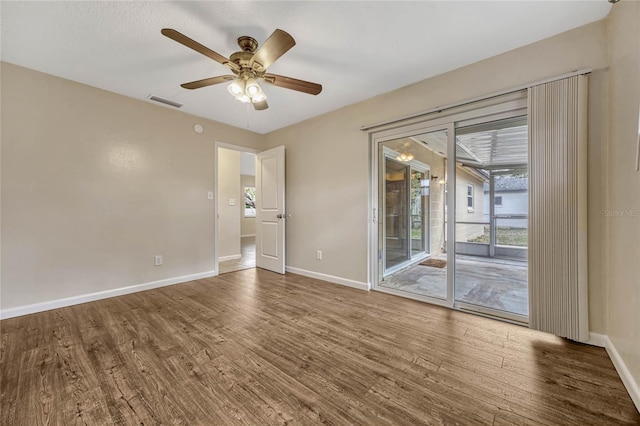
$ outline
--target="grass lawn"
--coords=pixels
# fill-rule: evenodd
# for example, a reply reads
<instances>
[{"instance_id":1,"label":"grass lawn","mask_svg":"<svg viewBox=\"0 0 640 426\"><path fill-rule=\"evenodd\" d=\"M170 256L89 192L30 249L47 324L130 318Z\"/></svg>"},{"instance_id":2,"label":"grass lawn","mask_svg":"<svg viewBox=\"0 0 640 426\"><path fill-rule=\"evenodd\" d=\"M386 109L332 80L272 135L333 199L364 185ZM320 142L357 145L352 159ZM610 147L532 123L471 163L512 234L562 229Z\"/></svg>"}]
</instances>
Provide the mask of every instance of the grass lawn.
<instances>
[{"instance_id":1,"label":"grass lawn","mask_svg":"<svg viewBox=\"0 0 640 426\"><path fill-rule=\"evenodd\" d=\"M528 246L528 238L527 229L512 228L506 227L496 227L496 244L503 245L508 245L526 247ZM485 226L483 235L469 241L471 242L489 243L489 227Z\"/></svg>"}]
</instances>

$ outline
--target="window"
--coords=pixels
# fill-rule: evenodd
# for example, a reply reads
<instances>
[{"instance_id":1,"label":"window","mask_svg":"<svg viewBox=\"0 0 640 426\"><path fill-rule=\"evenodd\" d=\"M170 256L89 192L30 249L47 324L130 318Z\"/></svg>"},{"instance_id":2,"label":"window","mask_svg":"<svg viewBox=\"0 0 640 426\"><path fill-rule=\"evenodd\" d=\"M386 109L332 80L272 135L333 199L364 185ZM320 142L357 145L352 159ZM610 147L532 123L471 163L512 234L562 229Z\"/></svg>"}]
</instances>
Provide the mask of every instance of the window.
<instances>
[{"instance_id":1,"label":"window","mask_svg":"<svg viewBox=\"0 0 640 426\"><path fill-rule=\"evenodd\" d=\"M471 184L467 184L467 204L468 210L473 210L474 208L474 186Z\"/></svg>"},{"instance_id":2,"label":"window","mask_svg":"<svg viewBox=\"0 0 640 426\"><path fill-rule=\"evenodd\" d=\"M245 207L244 212L244 217L248 218L252 218L256 216L256 210L255 201L256 189L255 187L245 186L244 189L244 203Z\"/></svg>"},{"instance_id":3,"label":"window","mask_svg":"<svg viewBox=\"0 0 640 426\"><path fill-rule=\"evenodd\" d=\"M495 196L494 205L498 207L501 207L502 205L502 196Z\"/></svg>"}]
</instances>

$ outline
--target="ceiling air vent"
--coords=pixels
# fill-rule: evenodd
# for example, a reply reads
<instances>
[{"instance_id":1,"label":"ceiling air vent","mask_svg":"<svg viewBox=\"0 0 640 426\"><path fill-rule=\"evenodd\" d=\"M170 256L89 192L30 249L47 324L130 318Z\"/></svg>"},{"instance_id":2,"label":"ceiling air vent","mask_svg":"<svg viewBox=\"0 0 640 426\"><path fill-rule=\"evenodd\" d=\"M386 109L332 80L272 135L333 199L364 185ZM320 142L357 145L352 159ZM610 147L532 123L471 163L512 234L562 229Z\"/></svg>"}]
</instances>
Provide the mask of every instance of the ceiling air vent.
<instances>
[{"instance_id":1,"label":"ceiling air vent","mask_svg":"<svg viewBox=\"0 0 640 426\"><path fill-rule=\"evenodd\" d=\"M147 98L150 100L164 104L177 108L180 108L184 105L177 102L162 98L157 96L151 95Z\"/></svg>"}]
</instances>

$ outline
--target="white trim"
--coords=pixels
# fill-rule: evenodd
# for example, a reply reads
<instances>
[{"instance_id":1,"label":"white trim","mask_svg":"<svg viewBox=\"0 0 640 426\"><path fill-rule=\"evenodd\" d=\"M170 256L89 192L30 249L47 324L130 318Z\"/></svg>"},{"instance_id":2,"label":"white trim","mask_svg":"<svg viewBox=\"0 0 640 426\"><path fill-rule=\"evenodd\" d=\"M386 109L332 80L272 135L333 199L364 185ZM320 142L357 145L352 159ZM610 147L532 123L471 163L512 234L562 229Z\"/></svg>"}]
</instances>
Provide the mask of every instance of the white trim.
<instances>
[{"instance_id":1,"label":"white trim","mask_svg":"<svg viewBox=\"0 0 640 426\"><path fill-rule=\"evenodd\" d=\"M514 313L507 311L495 309L488 307L460 301L454 301L454 307L463 312L470 312L482 315L494 319L498 319L510 322L517 325L528 327L528 316Z\"/></svg>"},{"instance_id":2,"label":"white trim","mask_svg":"<svg viewBox=\"0 0 640 426\"><path fill-rule=\"evenodd\" d=\"M138 292L162 287L215 276L215 271L206 271L206 272L176 277L140 284L108 290L87 294L75 296L12 308L0 310L0 319L6 319L50 310L104 299Z\"/></svg>"},{"instance_id":3,"label":"white trim","mask_svg":"<svg viewBox=\"0 0 640 426\"><path fill-rule=\"evenodd\" d=\"M254 234L243 234L242 233L241 238L248 237L254 237L256 236L255 232Z\"/></svg>"},{"instance_id":4,"label":"white trim","mask_svg":"<svg viewBox=\"0 0 640 426\"><path fill-rule=\"evenodd\" d=\"M329 282L367 291L371 289L370 283L361 282L349 279L306 270L288 266L286 266L284 271L292 273Z\"/></svg>"},{"instance_id":5,"label":"white trim","mask_svg":"<svg viewBox=\"0 0 640 426\"><path fill-rule=\"evenodd\" d=\"M585 343L600 347L604 347L612 362L625 387L636 407L640 412L640 387L634 378L623 359L608 336L606 335L594 333L590 333L589 340Z\"/></svg>"},{"instance_id":6,"label":"white trim","mask_svg":"<svg viewBox=\"0 0 640 426\"><path fill-rule=\"evenodd\" d=\"M589 338L590 339L583 343L585 343L590 345L599 347L606 348L607 344L608 338L606 335L595 333L589 333Z\"/></svg>"},{"instance_id":7,"label":"white trim","mask_svg":"<svg viewBox=\"0 0 640 426\"><path fill-rule=\"evenodd\" d=\"M614 366L627 390L638 411L640 411L640 387L634 378L627 366L610 339L605 334L606 344L605 348Z\"/></svg>"},{"instance_id":8,"label":"white trim","mask_svg":"<svg viewBox=\"0 0 640 426\"><path fill-rule=\"evenodd\" d=\"M456 309L451 307L451 304L447 300L434 297L431 297L405 291L389 287L384 287L380 285L372 287L372 290L383 293L385 293L410 299L415 300L433 305Z\"/></svg>"},{"instance_id":9,"label":"white trim","mask_svg":"<svg viewBox=\"0 0 640 426\"><path fill-rule=\"evenodd\" d=\"M241 258L243 256L240 254L233 254L235 255L221 256L218 258L218 262L222 262L232 260L236 260Z\"/></svg>"}]
</instances>

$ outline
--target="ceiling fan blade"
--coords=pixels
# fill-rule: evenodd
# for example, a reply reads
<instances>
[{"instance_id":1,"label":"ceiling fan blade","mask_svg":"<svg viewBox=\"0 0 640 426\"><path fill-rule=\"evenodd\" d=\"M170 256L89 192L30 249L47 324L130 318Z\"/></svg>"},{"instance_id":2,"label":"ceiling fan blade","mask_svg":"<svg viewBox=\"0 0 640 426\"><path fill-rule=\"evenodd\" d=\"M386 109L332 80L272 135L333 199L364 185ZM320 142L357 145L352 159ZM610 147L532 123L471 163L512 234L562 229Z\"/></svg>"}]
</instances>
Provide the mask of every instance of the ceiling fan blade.
<instances>
[{"instance_id":1,"label":"ceiling fan blade","mask_svg":"<svg viewBox=\"0 0 640 426\"><path fill-rule=\"evenodd\" d=\"M181 83L181 87L192 90L213 85L218 84L229 81L234 80L236 77L229 75L224 75L222 76L218 76L200 80L182 84Z\"/></svg>"},{"instance_id":2,"label":"ceiling fan blade","mask_svg":"<svg viewBox=\"0 0 640 426\"><path fill-rule=\"evenodd\" d=\"M177 31L169 28L164 28L160 32L167 37L183 45L222 64L234 69L239 69L239 66L223 56Z\"/></svg>"},{"instance_id":3,"label":"ceiling fan blade","mask_svg":"<svg viewBox=\"0 0 640 426\"><path fill-rule=\"evenodd\" d=\"M267 68L280 57L295 45L295 41L291 35L284 31L277 28L272 34L258 49L250 60L249 66L256 68L254 65L257 63L262 67L262 70Z\"/></svg>"},{"instance_id":4,"label":"ceiling fan blade","mask_svg":"<svg viewBox=\"0 0 640 426\"><path fill-rule=\"evenodd\" d=\"M263 101L254 103L253 102L254 109L257 110L264 110L268 108L268 105L266 100Z\"/></svg>"},{"instance_id":5,"label":"ceiling fan blade","mask_svg":"<svg viewBox=\"0 0 640 426\"><path fill-rule=\"evenodd\" d=\"M276 86L298 91L310 94L315 95L319 94L322 90L322 86L319 84L301 80L279 75L271 74L264 74L264 81L268 83L272 84Z\"/></svg>"}]
</instances>

